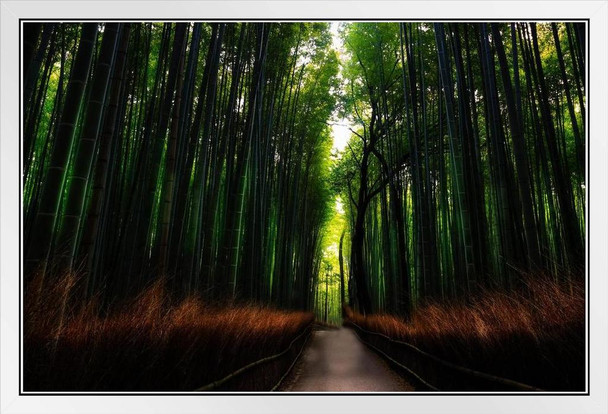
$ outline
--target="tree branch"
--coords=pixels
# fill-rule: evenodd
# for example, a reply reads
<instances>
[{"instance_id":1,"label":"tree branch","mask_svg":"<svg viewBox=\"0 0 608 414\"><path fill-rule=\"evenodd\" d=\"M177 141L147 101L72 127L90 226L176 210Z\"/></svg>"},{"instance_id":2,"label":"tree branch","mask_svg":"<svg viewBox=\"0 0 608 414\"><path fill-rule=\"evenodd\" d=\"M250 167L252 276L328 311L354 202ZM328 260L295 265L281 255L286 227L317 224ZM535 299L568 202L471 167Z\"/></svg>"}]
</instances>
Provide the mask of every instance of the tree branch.
<instances>
[{"instance_id":1,"label":"tree branch","mask_svg":"<svg viewBox=\"0 0 608 414\"><path fill-rule=\"evenodd\" d=\"M347 143L347 147L348 146L359 169L361 169L361 163L352 147L351 147L350 143Z\"/></svg>"},{"instance_id":2,"label":"tree branch","mask_svg":"<svg viewBox=\"0 0 608 414\"><path fill-rule=\"evenodd\" d=\"M397 166L391 170L389 170L386 176L378 185L375 189L369 192L364 201L364 205L366 205L386 186L395 174L401 171L406 166L409 159L410 154L406 152L403 156Z\"/></svg>"}]
</instances>

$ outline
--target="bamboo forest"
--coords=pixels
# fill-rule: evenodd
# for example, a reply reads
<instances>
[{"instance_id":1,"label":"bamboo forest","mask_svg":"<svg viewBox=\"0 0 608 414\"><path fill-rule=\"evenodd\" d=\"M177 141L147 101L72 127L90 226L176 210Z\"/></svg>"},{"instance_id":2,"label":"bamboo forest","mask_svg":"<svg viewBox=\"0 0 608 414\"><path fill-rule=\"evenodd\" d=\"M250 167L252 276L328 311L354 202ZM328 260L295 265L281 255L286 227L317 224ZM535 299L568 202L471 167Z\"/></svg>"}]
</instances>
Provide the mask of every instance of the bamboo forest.
<instances>
[{"instance_id":1,"label":"bamboo forest","mask_svg":"<svg viewBox=\"0 0 608 414\"><path fill-rule=\"evenodd\" d=\"M585 390L586 98L586 23L577 22L310 22L24 22L21 29L23 370L25 391L487 391ZM334 380L332 369L348 369L352 376Z\"/></svg>"}]
</instances>

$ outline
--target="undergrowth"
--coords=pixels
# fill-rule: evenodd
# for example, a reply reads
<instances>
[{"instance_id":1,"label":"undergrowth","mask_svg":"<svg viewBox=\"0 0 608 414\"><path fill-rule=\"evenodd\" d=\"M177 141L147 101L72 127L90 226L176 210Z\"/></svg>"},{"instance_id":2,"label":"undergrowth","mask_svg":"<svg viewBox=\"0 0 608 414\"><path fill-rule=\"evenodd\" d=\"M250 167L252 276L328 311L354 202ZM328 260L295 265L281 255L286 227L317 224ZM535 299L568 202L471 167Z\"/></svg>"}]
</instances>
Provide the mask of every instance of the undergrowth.
<instances>
[{"instance_id":1,"label":"undergrowth","mask_svg":"<svg viewBox=\"0 0 608 414\"><path fill-rule=\"evenodd\" d=\"M534 278L529 281L526 287L514 292L486 291L464 303L456 301L439 303L429 303L415 310L409 320L386 314L375 314L364 316L349 308L345 309L345 323L351 321L367 330L382 333L392 338L410 343L423 350L449 361L481 371L520 381L541 388L555 390L584 390L585 356L585 302L584 287L582 283L569 284L556 282L546 278Z\"/></svg>"},{"instance_id":2,"label":"undergrowth","mask_svg":"<svg viewBox=\"0 0 608 414\"><path fill-rule=\"evenodd\" d=\"M191 297L175 302L167 292L162 281L157 282L133 299L102 313L96 300L78 301L78 279L69 274L52 286L43 286L40 277L29 284L24 301L24 390L29 391L115 391L192 390L223 377L249 363L282 351L314 319L312 313L280 311L268 307L252 305L221 307L206 305L200 298Z\"/></svg>"}]
</instances>

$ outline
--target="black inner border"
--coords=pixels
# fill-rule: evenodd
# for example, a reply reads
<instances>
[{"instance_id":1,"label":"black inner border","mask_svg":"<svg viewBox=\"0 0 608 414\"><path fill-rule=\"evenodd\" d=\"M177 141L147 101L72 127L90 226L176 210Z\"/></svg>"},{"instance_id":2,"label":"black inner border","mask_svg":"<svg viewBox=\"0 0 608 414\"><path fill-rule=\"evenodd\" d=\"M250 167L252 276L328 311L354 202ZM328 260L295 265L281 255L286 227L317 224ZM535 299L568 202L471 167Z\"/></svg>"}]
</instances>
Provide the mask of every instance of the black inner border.
<instances>
[{"instance_id":1,"label":"black inner border","mask_svg":"<svg viewBox=\"0 0 608 414\"><path fill-rule=\"evenodd\" d=\"M575 392L506 392L502 393L490 392L486 393L478 392L395 392L391 393L383 392L221 392L87 392L80 393L70 392L23 392L22 385L22 265L21 261L22 249L22 187L20 181L19 200L19 293L19 369L18 396L187 396L327 396L460 396L590 396L590 294L590 277L589 260L586 261L586 309L587 347L587 389L585 393ZM22 104L21 100L22 76L22 48L21 39L23 23L35 21L54 22L103 22L118 21L139 23L164 21L165 22L284 22L331 22L335 21L356 22L515 22L523 21L538 22L556 21L563 22L586 22L586 83L585 87L587 108L589 108L590 94L588 86L590 82L590 18L576 19L542 18L528 20L524 19L473 18L467 19L446 18L442 19L421 19L375 18L371 19L359 18L244 18L208 18L200 20L189 18L164 18L126 19L116 18L95 19L87 18L80 19L74 18L19 18L19 159L19 176L21 181L23 175L22 168ZM590 112L587 112L586 129L587 161L585 178L586 192L586 215L585 222L587 253L588 259L590 251L590 210L589 206L590 194Z\"/></svg>"}]
</instances>

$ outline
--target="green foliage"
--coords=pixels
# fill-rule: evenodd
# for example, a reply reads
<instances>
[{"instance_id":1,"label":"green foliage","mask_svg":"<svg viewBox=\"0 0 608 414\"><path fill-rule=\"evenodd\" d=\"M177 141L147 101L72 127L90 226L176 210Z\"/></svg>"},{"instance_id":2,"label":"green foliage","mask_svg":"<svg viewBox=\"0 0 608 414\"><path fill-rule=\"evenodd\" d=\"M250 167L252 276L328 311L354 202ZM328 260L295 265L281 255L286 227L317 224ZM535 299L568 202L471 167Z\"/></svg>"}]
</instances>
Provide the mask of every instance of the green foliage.
<instances>
[{"instance_id":1,"label":"green foliage","mask_svg":"<svg viewBox=\"0 0 608 414\"><path fill-rule=\"evenodd\" d=\"M466 294L482 286L501 285L508 287L518 283L520 273L530 265L521 249L525 244L521 206L522 194L516 186L519 175L514 137L509 129L505 87L496 53L496 39L488 33L489 50L483 51L482 24L445 24L445 72L454 91L448 92L442 82L435 27L426 23L350 23L341 29L345 50L342 66L343 86L340 101L341 116L350 120L355 131L347 147L338 156L331 173L331 190L344 200L348 226L351 232L358 215L365 214L365 283L370 290L375 310L407 313L401 298L390 299L391 291L406 277L411 285L412 306L426 298L442 298ZM518 73L517 97L522 103L521 122L533 185L524 191L530 191L535 219L533 238L540 240L543 268L569 267L573 273L577 273L577 255L566 259L569 244L556 220L559 215L567 223L573 219L565 209L558 209L556 186L567 186L574 197L578 217L576 226L582 228L582 177L573 172L582 170L577 146L564 92L564 77L561 72L550 24L537 24L538 42L547 90L539 89L538 79L526 72L526 65L535 66L529 25L515 24ZM571 53L566 24L557 23L558 31L571 95L580 97L574 103L577 124L583 124L580 114L582 84L576 75L577 63ZM557 129L560 161L550 161L540 122L541 93L547 93L551 113ZM510 78L514 83L513 48L510 23L496 25L501 32ZM369 190L383 180L385 187L375 195L368 208L357 206L357 195L363 182ZM563 162L563 169L573 171L568 183L561 183L548 166L554 162ZM399 230L405 233L408 248L400 249L396 244ZM404 220L400 225L396 220L393 205L396 196ZM399 273L396 258L406 256L407 270ZM402 167L400 174L388 177L388 172ZM365 177L360 175L363 162L369 171ZM410 155L405 167L399 162L404 155ZM381 137L372 144L374 128ZM433 271L429 263L437 262L438 270ZM463 62L458 68L457 57Z\"/></svg>"},{"instance_id":2,"label":"green foliage","mask_svg":"<svg viewBox=\"0 0 608 414\"><path fill-rule=\"evenodd\" d=\"M108 301L144 286L152 279L165 275L175 295L198 294L210 301L236 300L270 302L280 307L316 310L318 317L336 321L340 314L341 291L365 312L385 310L405 315L425 300L465 296L482 287L499 285L510 288L521 282L521 272L535 268L578 272L581 265L585 191L584 174L584 40L575 24L356 23L341 24L337 40L326 22L272 23L120 23L118 42L111 58L101 50L107 27L99 23L90 64L75 65L78 50L87 50L81 24L54 24L30 43L36 48L25 76L31 97L24 109L24 225L27 263L43 267L52 276L57 258L69 255L71 266L85 272L89 294L102 289ZM329 121L340 117L354 131L346 147L336 153ZM66 100L70 78L88 74L77 103ZM100 59L112 62L109 81L92 88ZM74 145L62 136L60 122L66 114L73 120ZM339 245L342 239L344 282L340 281ZM87 116L87 107L100 106L100 116ZM74 192L85 197L83 203L71 203ZM61 231L77 235L61 241Z\"/></svg>"}]
</instances>

